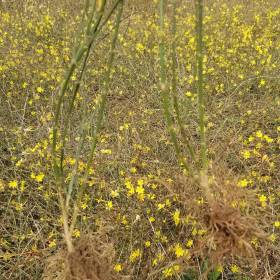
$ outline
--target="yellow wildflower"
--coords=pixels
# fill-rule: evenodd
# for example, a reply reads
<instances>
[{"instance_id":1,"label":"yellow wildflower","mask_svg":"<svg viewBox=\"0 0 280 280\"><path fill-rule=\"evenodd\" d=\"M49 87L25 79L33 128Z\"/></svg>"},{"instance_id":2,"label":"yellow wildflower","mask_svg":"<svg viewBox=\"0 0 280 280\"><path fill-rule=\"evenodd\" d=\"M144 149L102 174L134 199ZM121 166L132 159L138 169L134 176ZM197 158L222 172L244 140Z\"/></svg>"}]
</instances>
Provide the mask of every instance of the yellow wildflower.
<instances>
[{"instance_id":1,"label":"yellow wildflower","mask_svg":"<svg viewBox=\"0 0 280 280\"><path fill-rule=\"evenodd\" d=\"M238 273L239 271L239 267L238 266L234 264L234 265L231 266L231 271L234 273Z\"/></svg>"},{"instance_id":2,"label":"yellow wildflower","mask_svg":"<svg viewBox=\"0 0 280 280\"><path fill-rule=\"evenodd\" d=\"M186 244L187 247L189 248L193 246L193 240L191 239L189 239Z\"/></svg>"},{"instance_id":3,"label":"yellow wildflower","mask_svg":"<svg viewBox=\"0 0 280 280\"><path fill-rule=\"evenodd\" d=\"M36 177L35 175L35 181L38 181L36 182L41 183L43 180L45 176L43 173L39 173Z\"/></svg>"},{"instance_id":4,"label":"yellow wildflower","mask_svg":"<svg viewBox=\"0 0 280 280\"><path fill-rule=\"evenodd\" d=\"M247 179L243 179L239 181L238 184L239 187L247 187L249 182L248 183Z\"/></svg>"},{"instance_id":5,"label":"yellow wildflower","mask_svg":"<svg viewBox=\"0 0 280 280\"><path fill-rule=\"evenodd\" d=\"M280 227L280 221L275 221L274 224L275 227L278 228Z\"/></svg>"},{"instance_id":6,"label":"yellow wildflower","mask_svg":"<svg viewBox=\"0 0 280 280\"><path fill-rule=\"evenodd\" d=\"M18 183L15 179L14 181L10 181L8 184L9 187L15 189L16 187L17 189Z\"/></svg>"},{"instance_id":7,"label":"yellow wildflower","mask_svg":"<svg viewBox=\"0 0 280 280\"><path fill-rule=\"evenodd\" d=\"M136 192L138 196L137 196L139 200L143 201L145 196L145 190L142 185L138 185L136 188Z\"/></svg>"},{"instance_id":8,"label":"yellow wildflower","mask_svg":"<svg viewBox=\"0 0 280 280\"><path fill-rule=\"evenodd\" d=\"M256 133L256 137L261 138L263 137L263 134L259 129Z\"/></svg>"},{"instance_id":9,"label":"yellow wildflower","mask_svg":"<svg viewBox=\"0 0 280 280\"><path fill-rule=\"evenodd\" d=\"M44 89L43 88L39 86L40 87L37 87L36 91L39 93L43 93L44 91Z\"/></svg>"},{"instance_id":10,"label":"yellow wildflower","mask_svg":"<svg viewBox=\"0 0 280 280\"><path fill-rule=\"evenodd\" d=\"M114 266L114 270L117 272L118 272L122 271L123 267L122 268L122 264L118 263Z\"/></svg>"},{"instance_id":11,"label":"yellow wildflower","mask_svg":"<svg viewBox=\"0 0 280 280\"><path fill-rule=\"evenodd\" d=\"M137 249L135 250L131 253L129 258L130 262L134 262L140 257L141 253L140 249Z\"/></svg>"},{"instance_id":12,"label":"yellow wildflower","mask_svg":"<svg viewBox=\"0 0 280 280\"><path fill-rule=\"evenodd\" d=\"M100 153L101 151L101 154L111 155L112 154L112 150L110 149L101 149Z\"/></svg>"},{"instance_id":13,"label":"yellow wildflower","mask_svg":"<svg viewBox=\"0 0 280 280\"><path fill-rule=\"evenodd\" d=\"M53 248L56 247L56 240L51 240L53 241L50 241L48 246L49 248Z\"/></svg>"},{"instance_id":14,"label":"yellow wildflower","mask_svg":"<svg viewBox=\"0 0 280 280\"><path fill-rule=\"evenodd\" d=\"M76 229L74 229L73 234L72 233L73 237L78 238L80 237L80 230Z\"/></svg>"},{"instance_id":15,"label":"yellow wildflower","mask_svg":"<svg viewBox=\"0 0 280 280\"><path fill-rule=\"evenodd\" d=\"M113 207L113 202L112 201L108 201L107 203L106 201L106 208L107 210L111 210Z\"/></svg>"},{"instance_id":16,"label":"yellow wildflower","mask_svg":"<svg viewBox=\"0 0 280 280\"><path fill-rule=\"evenodd\" d=\"M259 198L260 204L261 202L262 207L265 207L266 206L267 198L265 195L261 195Z\"/></svg>"},{"instance_id":17,"label":"yellow wildflower","mask_svg":"<svg viewBox=\"0 0 280 280\"><path fill-rule=\"evenodd\" d=\"M181 246L180 244L176 244L174 249L176 257L179 258L184 256L185 252L185 251Z\"/></svg>"},{"instance_id":18,"label":"yellow wildflower","mask_svg":"<svg viewBox=\"0 0 280 280\"><path fill-rule=\"evenodd\" d=\"M173 219L176 226L180 223L180 210L176 209L176 210L173 215Z\"/></svg>"},{"instance_id":19,"label":"yellow wildflower","mask_svg":"<svg viewBox=\"0 0 280 280\"><path fill-rule=\"evenodd\" d=\"M151 246L151 242L150 241L146 241L145 243L145 247L148 248Z\"/></svg>"},{"instance_id":20,"label":"yellow wildflower","mask_svg":"<svg viewBox=\"0 0 280 280\"><path fill-rule=\"evenodd\" d=\"M271 242L275 242L276 240L276 236L273 232L269 237L269 239Z\"/></svg>"},{"instance_id":21,"label":"yellow wildflower","mask_svg":"<svg viewBox=\"0 0 280 280\"><path fill-rule=\"evenodd\" d=\"M251 156L251 152L248 150L246 150L242 152L242 154L245 159L249 159Z\"/></svg>"}]
</instances>

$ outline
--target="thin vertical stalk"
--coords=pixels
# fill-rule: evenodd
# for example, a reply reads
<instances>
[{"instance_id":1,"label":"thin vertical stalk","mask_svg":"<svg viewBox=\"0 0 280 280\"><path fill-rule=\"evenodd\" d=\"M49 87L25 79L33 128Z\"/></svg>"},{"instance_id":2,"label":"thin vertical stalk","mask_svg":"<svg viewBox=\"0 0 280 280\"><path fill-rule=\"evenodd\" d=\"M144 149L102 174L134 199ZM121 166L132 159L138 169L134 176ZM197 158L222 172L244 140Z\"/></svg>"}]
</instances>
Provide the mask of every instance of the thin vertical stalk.
<instances>
[{"instance_id":1,"label":"thin vertical stalk","mask_svg":"<svg viewBox=\"0 0 280 280\"><path fill-rule=\"evenodd\" d=\"M88 159L84 176L82 180L82 184L79 189L74 209L72 222L70 228L70 233L72 233L74 229L79 210L79 205L84 193L89 174L89 171L93 161L93 158L96 147L98 141L98 137L100 132L102 123L104 116L105 107L107 98L107 94L109 90L111 72L115 55L115 50L119 32L120 23L123 11L124 0L118 1L119 5L119 10L116 17L115 27L115 31L112 40L110 53L107 66L107 71L105 76L104 87L103 92L102 90L100 102L98 107L96 123Z\"/></svg>"},{"instance_id":2,"label":"thin vertical stalk","mask_svg":"<svg viewBox=\"0 0 280 280\"><path fill-rule=\"evenodd\" d=\"M86 51L91 47L95 38L94 33L90 37L85 39L75 51L68 70L66 70L59 92L58 97L58 101L55 109L55 113L53 130L52 149L53 165L55 178L58 189L58 193L59 203L60 204L63 222L64 234L65 241L67 246L68 252L72 252L74 249L72 242L71 234L69 228L69 222L68 211L66 208L64 194L64 188L63 163L63 151L64 147L62 145L62 150L60 158L60 162L58 165L57 152L57 137L59 126L59 122L62 108L66 92L69 86L69 83L83 56ZM95 21L93 25L94 27L94 31L97 29L102 17L104 9L100 9L102 10L97 11ZM85 7L85 13L87 12L88 6L88 2L86 2ZM88 26L91 26L91 17L88 22ZM65 140L63 138L62 144L66 145L65 144ZM65 134L63 137L65 138Z\"/></svg>"},{"instance_id":3,"label":"thin vertical stalk","mask_svg":"<svg viewBox=\"0 0 280 280\"><path fill-rule=\"evenodd\" d=\"M74 102L84 74L89 54L94 42L102 28L107 22L120 1L122 0L116 0L112 9L111 9L103 22L102 23L106 1L107 0L90 0L92 1L85 0L85 7L80 30L76 43L71 61L69 67L65 72L64 77L59 90L57 102L55 108L52 141L52 156L55 180L57 186L58 196L60 206L62 215L65 241L67 246L68 252L72 252L74 249L71 236L72 232L69 227L69 221L68 210L71 193L71 189L75 183L75 174L69 186L66 198L64 192L66 191L64 187L65 183L63 171L63 167L64 151L66 143L66 138L68 133L69 121L71 115L74 108ZM61 127L60 123L62 108L64 106L66 93L69 88L69 84L73 75L78 68L82 59L83 61L82 68L81 68L77 83L74 87L74 90L69 102L67 110L67 118L64 122ZM59 130L61 130L61 134L59 143L61 148L60 157L57 157L58 143L58 136ZM79 157L83 143L83 139L77 150L76 156ZM74 169L78 167L75 166Z\"/></svg>"},{"instance_id":4,"label":"thin vertical stalk","mask_svg":"<svg viewBox=\"0 0 280 280\"><path fill-rule=\"evenodd\" d=\"M206 142L205 119L205 92L203 86L203 25L203 12L204 4L203 0L196 0L195 4L196 8L196 77L197 85L198 105L199 123L200 145L201 150L200 153L200 188L204 191L204 195L207 201L212 205L214 201L213 196L209 185L208 174L207 144Z\"/></svg>"},{"instance_id":5,"label":"thin vertical stalk","mask_svg":"<svg viewBox=\"0 0 280 280\"><path fill-rule=\"evenodd\" d=\"M199 113L199 123L200 141L201 151L200 153L201 169L205 171L207 170L207 147L206 143L205 122L205 93L203 89L203 9L204 5L203 0L196 0L196 11L197 15L196 20L196 67L197 75L196 73L197 83L198 109Z\"/></svg>"},{"instance_id":6,"label":"thin vertical stalk","mask_svg":"<svg viewBox=\"0 0 280 280\"><path fill-rule=\"evenodd\" d=\"M186 145L189 153L192 160L195 161L195 155L193 147L188 139L188 136L185 131L181 116L180 111L177 93L177 83L176 68L177 64L176 55L176 32L177 28L176 19L176 9L177 5L176 4L177 0L173 0L172 9L172 34L173 38L172 39L172 94L174 107L175 115L180 131L181 134L183 138L183 141Z\"/></svg>"},{"instance_id":7,"label":"thin vertical stalk","mask_svg":"<svg viewBox=\"0 0 280 280\"><path fill-rule=\"evenodd\" d=\"M76 97L81 85L84 75L86 71L86 67L90 52L95 41L98 35L101 31L104 26L108 21L114 11L121 0L117 0L105 18L102 23L100 22L101 18L99 19L98 24L95 24L92 31L91 32L95 32L91 36L91 41L87 49L77 81L74 86L72 96L69 103L68 110L66 115L64 127L62 133L61 139L62 145L60 159L61 173L63 173L62 162L63 164L64 156L64 151L66 143L66 138L69 127L70 119L73 110L74 104ZM84 21L85 14L89 13L88 12L89 7L88 5L88 1L86 1L86 6L83 18L82 22L83 21ZM92 12L90 16L89 15L90 20L92 20L94 11L95 9L96 4L95 2L92 8ZM90 24L88 23L86 33L89 37L90 36L89 32L90 32ZM100 8L104 9L105 2L101 5L101 7L99 3L99 10ZM80 33L79 35L79 39L81 37ZM78 48L77 46L76 49Z\"/></svg>"},{"instance_id":8,"label":"thin vertical stalk","mask_svg":"<svg viewBox=\"0 0 280 280\"><path fill-rule=\"evenodd\" d=\"M166 54L165 48L164 27L164 15L165 1L161 0L159 2L159 13L160 19L159 17L160 35L159 51L160 71L160 88L162 95L162 101L163 111L170 137L175 149L176 155L180 164L182 164L186 171L192 174L192 170L182 154L180 146L177 137L174 127L173 117L170 111L171 106L170 105L169 90L169 86L167 82Z\"/></svg>"}]
</instances>

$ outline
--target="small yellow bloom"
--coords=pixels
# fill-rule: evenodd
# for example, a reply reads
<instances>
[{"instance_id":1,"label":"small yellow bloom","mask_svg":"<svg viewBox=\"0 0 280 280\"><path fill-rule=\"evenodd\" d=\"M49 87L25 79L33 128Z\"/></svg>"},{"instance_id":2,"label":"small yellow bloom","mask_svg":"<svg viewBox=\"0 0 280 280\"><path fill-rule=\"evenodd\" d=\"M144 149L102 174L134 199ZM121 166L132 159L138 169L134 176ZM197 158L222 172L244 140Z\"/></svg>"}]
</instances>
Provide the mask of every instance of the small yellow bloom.
<instances>
[{"instance_id":1,"label":"small yellow bloom","mask_svg":"<svg viewBox=\"0 0 280 280\"><path fill-rule=\"evenodd\" d=\"M50 241L48 246L49 248L53 248L56 247L56 240L51 240L53 241Z\"/></svg>"},{"instance_id":2,"label":"small yellow bloom","mask_svg":"<svg viewBox=\"0 0 280 280\"><path fill-rule=\"evenodd\" d=\"M43 93L44 91L45 90L41 87L37 87L36 91L39 93Z\"/></svg>"},{"instance_id":3,"label":"small yellow bloom","mask_svg":"<svg viewBox=\"0 0 280 280\"><path fill-rule=\"evenodd\" d=\"M139 179L138 181L137 179L137 185L141 187L143 187L144 183L144 180L143 179Z\"/></svg>"},{"instance_id":4,"label":"small yellow bloom","mask_svg":"<svg viewBox=\"0 0 280 280\"><path fill-rule=\"evenodd\" d=\"M186 244L187 247L189 248L193 246L193 240L189 239Z\"/></svg>"},{"instance_id":5,"label":"small yellow bloom","mask_svg":"<svg viewBox=\"0 0 280 280\"><path fill-rule=\"evenodd\" d=\"M264 86L266 83L267 82L263 79L261 79L260 84L260 86Z\"/></svg>"},{"instance_id":6,"label":"small yellow bloom","mask_svg":"<svg viewBox=\"0 0 280 280\"><path fill-rule=\"evenodd\" d=\"M8 185L9 187L14 189L18 187L18 182L14 180L15 181L10 181Z\"/></svg>"},{"instance_id":7,"label":"small yellow bloom","mask_svg":"<svg viewBox=\"0 0 280 280\"><path fill-rule=\"evenodd\" d=\"M134 167L133 166L130 170L131 173L135 174L137 171L138 170Z\"/></svg>"},{"instance_id":8,"label":"small yellow bloom","mask_svg":"<svg viewBox=\"0 0 280 280\"><path fill-rule=\"evenodd\" d=\"M101 154L111 155L112 154L112 150L110 149L101 149L100 153L101 151Z\"/></svg>"},{"instance_id":9,"label":"small yellow bloom","mask_svg":"<svg viewBox=\"0 0 280 280\"><path fill-rule=\"evenodd\" d=\"M166 198L165 203L167 207L171 206L171 203L169 199L167 199Z\"/></svg>"},{"instance_id":10,"label":"small yellow bloom","mask_svg":"<svg viewBox=\"0 0 280 280\"><path fill-rule=\"evenodd\" d=\"M266 135L263 136L265 137L263 137L267 143L272 143L273 141L273 139Z\"/></svg>"},{"instance_id":11,"label":"small yellow bloom","mask_svg":"<svg viewBox=\"0 0 280 280\"><path fill-rule=\"evenodd\" d=\"M180 221L180 210L176 209L176 210L173 215L173 219L176 226L179 225Z\"/></svg>"},{"instance_id":12,"label":"small yellow bloom","mask_svg":"<svg viewBox=\"0 0 280 280\"><path fill-rule=\"evenodd\" d=\"M17 211L21 211L23 208L23 204L21 203L17 203L16 201L15 206L15 210Z\"/></svg>"},{"instance_id":13,"label":"small yellow bloom","mask_svg":"<svg viewBox=\"0 0 280 280\"><path fill-rule=\"evenodd\" d=\"M280 227L280 221L275 221L274 224L275 227L278 228Z\"/></svg>"},{"instance_id":14,"label":"small yellow bloom","mask_svg":"<svg viewBox=\"0 0 280 280\"><path fill-rule=\"evenodd\" d=\"M138 199L142 201L144 200L145 194L145 190L141 184L139 187L139 184L136 188L136 192L138 195Z\"/></svg>"},{"instance_id":15,"label":"small yellow bloom","mask_svg":"<svg viewBox=\"0 0 280 280\"><path fill-rule=\"evenodd\" d=\"M143 44L139 43L137 43L136 46L136 50L141 53L143 53L143 52L145 48Z\"/></svg>"},{"instance_id":16,"label":"small yellow bloom","mask_svg":"<svg viewBox=\"0 0 280 280\"><path fill-rule=\"evenodd\" d=\"M263 137L263 134L259 129L256 133L256 137L261 138Z\"/></svg>"},{"instance_id":17,"label":"small yellow bloom","mask_svg":"<svg viewBox=\"0 0 280 280\"><path fill-rule=\"evenodd\" d=\"M140 249L137 249L135 250L131 253L129 258L130 262L134 262L140 257L141 253Z\"/></svg>"},{"instance_id":18,"label":"small yellow bloom","mask_svg":"<svg viewBox=\"0 0 280 280\"><path fill-rule=\"evenodd\" d=\"M259 198L260 204L261 202L262 207L265 207L266 206L267 198L265 195L261 195Z\"/></svg>"},{"instance_id":19,"label":"small yellow bloom","mask_svg":"<svg viewBox=\"0 0 280 280\"><path fill-rule=\"evenodd\" d=\"M254 141L254 137L253 136L249 136L248 141L250 142Z\"/></svg>"},{"instance_id":20,"label":"small yellow bloom","mask_svg":"<svg viewBox=\"0 0 280 280\"><path fill-rule=\"evenodd\" d=\"M88 206L88 205L86 201L82 203L81 204L81 208L84 210L89 207Z\"/></svg>"},{"instance_id":21,"label":"small yellow bloom","mask_svg":"<svg viewBox=\"0 0 280 280\"><path fill-rule=\"evenodd\" d=\"M236 265L232 265L231 267L231 271L234 273L238 273L239 271L239 267Z\"/></svg>"},{"instance_id":22,"label":"small yellow bloom","mask_svg":"<svg viewBox=\"0 0 280 280\"><path fill-rule=\"evenodd\" d=\"M112 190L111 192L111 196L114 198L118 197L119 195L119 194L118 190Z\"/></svg>"},{"instance_id":23,"label":"small yellow bloom","mask_svg":"<svg viewBox=\"0 0 280 280\"><path fill-rule=\"evenodd\" d=\"M164 208L165 206L165 204L163 203L158 203L157 206L157 210L160 210Z\"/></svg>"},{"instance_id":24,"label":"small yellow bloom","mask_svg":"<svg viewBox=\"0 0 280 280\"><path fill-rule=\"evenodd\" d=\"M81 234L80 235L80 230L76 229L75 228L72 235L74 236L72 237L79 238Z\"/></svg>"},{"instance_id":25,"label":"small yellow bloom","mask_svg":"<svg viewBox=\"0 0 280 280\"><path fill-rule=\"evenodd\" d=\"M179 258L184 256L185 252L185 251L181 246L180 244L176 244L174 249L176 257Z\"/></svg>"},{"instance_id":26,"label":"small yellow bloom","mask_svg":"<svg viewBox=\"0 0 280 280\"><path fill-rule=\"evenodd\" d=\"M112 201L108 201L107 203L106 201L106 208L107 210L111 210L113 207L113 202Z\"/></svg>"},{"instance_id":27,"label":"small yellow bloom","mask_svg":"<svg viewBox=\"0 0 280 280\"><path fill-rule=\"evenodd\" d=\"M174 265L170 267L164 269L163 272L162 272L165 278L170 277L174 275L179 272L180 268L180 266L178 265Z\"/></svg>"},{"instance_id":28,"label":"small yellow bloom","mask_svg":"<svg viewBox=\"0 0 280 280\"><path fill-rule=\"evenodd\" d=\"M242 152L242 154L245 159L249 159L251 156L251 152L248 150L246 150Z\"/></svg>"},{"instance_id":29,"label":"small yellow bloom","mask_svg":"<svg viewBox=\"0 0 280 280\"><path fill-rule=\"evenodd\" d=\"M151 246L151 242L150 241L146 241L145 243L145 247L148 248Z\"/></svg>"},{"instance_id":30,"label":"small yellow bloom","mask_svg":"<svg viewBox=\"0 0 280 280\"><path fill-rule=\"evenodd\" d=\"M216 269L218 272L222 273L224 270L222 265L218 265Z\"/></svg>"},{"instance_id":31,"label":"small yellow bloom","mask_svg":"<svg viewBox=\"0 0 280 280\"><path fill-rule=\"evenodd\" d=\"M123 267L122 268L122 264L119 263L115 265L114 268L115 271L118 272L122 271Z\"/></svg>"},{"instance_id":32,"label":"small yellow bloom","mask_svg":"<svg viewBox=\"0 0 280 280\"><path fill-rule=\"evenodd\" d=\"M275 242L276 240L276 236L273 232L269 237L269 239L271 242Z\"/></svg>"},{"instance_id":33,"label":"small yellow bloom","mask_svg":"<svg viewBox=\"0 0 280 280\"><path fill-rule=\"evenodd\" d=\"M205 229L199 229L198 231L198 235L202 236L203 235L207 232Z\"/></svg>"},{"instance_id":34,"label":"small yellow bloom","mask_svg":"<svg viewBox=\"0 0 280 280\"><path fill-rule=\"evenodd\" d=\"M36 177L35 175L35 180L39 183L41 183L43 180L45 176L43 173L39 173Z\"/></svg>"},{"instance_id":35,"label":"small yellow bloom","mask_svg":"<svg viewBox=\"0 0 280 280\"><path fill-rule=\"evenodd\" d=\"M134 194L135 192L134 186L132 184L129 180L126 180L125 185L128 191L128 196L130 196Z\"/></svg>"},{"instance_id":36,"label":"small yellow bloom","mask_svg":"<svg viewBox=\"0 0 280 280\"><path fill-rule=\"evenodd\" d=\"M163 273L166 278L169 277L170 277L174 274L172 268L170 267L165 269L164 268Z\"/></svg>"},{"instance_id":37,"label":"small yellow bloom","mask_svg":"<svg viewBox=\"0 0 280 280\"><path fill-rule=\"evenodd\" d=\"M239 181L238 184L239 187L247 187L249 182L248 183L247 179L243 179Z\"/></svg>"}]
</instances>

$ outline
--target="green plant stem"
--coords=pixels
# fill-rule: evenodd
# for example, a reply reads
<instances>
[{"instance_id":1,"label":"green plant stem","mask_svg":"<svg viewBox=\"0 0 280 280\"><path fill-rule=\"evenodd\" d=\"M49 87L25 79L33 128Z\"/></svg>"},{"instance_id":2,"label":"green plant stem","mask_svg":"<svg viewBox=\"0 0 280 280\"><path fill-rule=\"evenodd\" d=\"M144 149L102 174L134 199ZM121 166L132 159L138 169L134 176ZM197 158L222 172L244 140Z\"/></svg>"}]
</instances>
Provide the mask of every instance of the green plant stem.
<instances>
[{"instance_id":1,"label":"green plant stem","mask_svg":"<svg viewBox=\"0 0 280 280\"><path fill-rule=\"evenodd\" d=\"M176 4L177 0L173 0L172 11L172 36L173 34L172 43L172 92L175 115L175 116L184 142L187 147L189 153L192 160L195 161L195 155L193 147L188 139L188 137L185 131L181 116L180 111L177 93L177 88L176 67L177 63L176 58L176 9L177 5Z\"/></svg>"},{"instance_id":2,"label":"green plant stem","mask_svg":"<svg viewBox=\"0 0 280 280\"><path fill-rule=\"evenodd\" d=\"M78 83L74 89L74 93L70 102L68 114L70 116L72 112L74 103L86 65L90 50L97 36L101 29L110 18L107 16L100 29L99 26L104 13L104 8L107 0L101 0L98 2L98 6L95 13L96 1L93 0L92 13L88 18L86 15L88 14L89 6L89 1L85 1L85 16L88 19L87 25L86 34L81 43L77 46L75 48L74 54L68 69L65 73L64 78L61 84L58 96L58 100L55 109L54 123L53 127L52 152L52 156L55 179L57 187L59 202L62 214L64 233L65 241L69 252L73 251L73 246L71 236L71 232L69 229L69 223L68 210L70 197L64 198L64 185L63 166L64 150L66 142L65 142L69 120L66 120L64 128L62 131L62 151L60 155L60 165L58 164L57 157L57 142L60 117L63 104L66 92L69 86L70 80L78 66L85 53L86 55L80 74ZM110 14L114 11L111 9ZM77 36L81 37L81 33ZM75 180L74 176L73 180Z\"/></svg>"},{"instance_id":3,"label":"green plant stem","mask_svg":"<svg viewBox=\"0 0 280 280\"><path fill-rule=\"evenodd\" d=\"M160 63L160 88L162 95L162 101L163 111L170 137L175 149L176 155L179 163L183 165L184 169L188 172L192 174L193 173L191 168L182 154L179 143L178 142L177 135L174 128L174 123L172 115L170 111L171 105L170 107L169 92L169 87L167 81L166 57L165 47L164 32L164 10L165 2L164 0L160 0L159 5L159 11L160 17L159 21L160 29L160 38L159 49L160 55L159 59Z\"/></svg>"},{"instance_id":4,"label":"green plant stem","mask_svg":"<svg viewBox=\"0 0 280 280\"><path fill-rule=\"evenodd\" d=\"M197 75L196 73L197 83L198 106L199 116L199 128L200 136L201 154L200 152L201 169L205 171L207 170L207 147L206 143L205 122L205 93L203 89L203 9L204 3L203 5L203 0L196 0L196 11L197 15L196 20L196 66Z\"/></svg>"},{"instance_id":5,"label":"green plant stem","mask_svg":"<svg viewBox=\"0 0 280 280\"><path fill-rule=\"evenodd\" d=\"M89 172L91 166L93 161L93 158L98 140L98 137L101 129L102 121L103 121L107 94L109 90L110 78L112 68L115 55L115 49L119 32L120 23L123 11L124 0L118 1L119 5L119 9L116 18L115 27L115 31L113 37L111 45L111 49L108 61L104 84L104 88L101 94L100 102L98 105L97 118L90 151L86 167L85 174L82 180L82 184L79 189L74 209L72 222L70 228L70 233L72 233L74 229L79 210L79 205L83 196L86 186L88 180Z\"/></svg>"},{"instance_id":6,"label":"green plant stem","mask_svg":"<svg viewBox=\"0 0 280 280\"><path fill-rule=\"evenodd\" d=\"M196 73L197 87L198 103L199 123L200 145L201 150L200 153L200 186L204 193L204 195L209 204L213 204L214 200L213 201L213 196L209 185L208 172L207 146L206 140L205 121L205 92L203 88L203 9L204 5L203 0L196 0Z\"/></svg>"},{"instance_id":7,"label":"green plant stem","mask_svg":"<svg viewBox=\"0 0 280 280\"><path fill-rule=\"evenodd\" d=\"M64 97L68 88L70 80L79 63L83 57L85 52L89 54L91 48L96 38L98 33L97 31L104 13L104 6L106 1L102 1L102 3L99 9L96 13L93 26L91 28L93 15L89 17L87 32L86 36L81 44L77 49L70 64L69 70L66 71L64 79L60 88L58 102L56 107L53 131L53 140L52 145L53 161L54 171L57 178L62 176L63 172L62 161L60 158L60 168L59 168L56 157L57 141L58 126ZM84 65L86 64L88 55L87 55L84 61ZM70 109L69 113L71 114L73 108L70 105ZM84 72L85 67L83 67L83 71L81 73L81 79ZM88 33L88 29L90 29L90 33ZM75 91L78 91L78 86L77 88ZM60 187L63 189L63 186ZM94 10L95 4L93 8Z\"/></svg>"},{"instance_id":8,"label":"green plant stem","mask_svg":"<svg viewBox=\"0 0 280 280\"><path fill-rule=\"evenodd\" d=\"M68 131L70 122L70 118L73 110L75 100L84 76L85 70L86 72L86 67L90 52L94 42L100 32L105 25L108 21L114 11L121 0L117 0L105 18L102 23L100 22L101 18L98 22L94 27L92 31L93 32L92 39L86 51L85 57L83 61L82 67L78 78L73 90L72 98L70 100L67 113L66 115L64 127L62 132L61 141L62 143L60 159L60 168L63 179L63 165L64 155L66 143L66 138ZM86 2L82 22L83 22L87 14L89 9L88 0ZM95 2L89 17L91 22L94 15L95 7ZM86 31L87 36L89 36L90 28L89 22ZM76 53L80 46L75 46ZM81 30L78 37L81 38ZM104 10L105 1L102 7ZM79 28L82 30L82 27Z\"/></svg>"}]
</instances>

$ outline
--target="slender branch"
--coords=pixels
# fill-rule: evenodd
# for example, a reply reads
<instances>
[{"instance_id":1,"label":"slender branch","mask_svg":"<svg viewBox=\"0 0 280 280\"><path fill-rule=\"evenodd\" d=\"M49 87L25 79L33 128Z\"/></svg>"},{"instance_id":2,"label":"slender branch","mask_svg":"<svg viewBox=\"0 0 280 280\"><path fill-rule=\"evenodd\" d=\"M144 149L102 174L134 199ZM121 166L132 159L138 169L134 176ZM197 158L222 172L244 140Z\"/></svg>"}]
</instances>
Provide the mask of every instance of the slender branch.
<instances>
[{"instance_id":1,"label":"slender branch","mask_svg":"<svg viewBox=\"0 0 280 280\"><path fill-rule=\"evenodd\" d=\"M55 109L54 126L53 124L52 154L53 164L55 179L58 189L58 194L61 211L62 215L65 241L67 245L68 252L72 252L74 248L73 247L69 225L68 208L66 208L70 204L66 202L64 196L64 185L65 183L63 173L63 159L64 155L65 141L67 131L68 123L68 119L66 122L66 128L62 129L62 143L60 158L60 165L58 164L57 153L57 148L59 124L60 117L63 104L67 89L68 89L71 78L77 68L85 53L89 53L90 49L91 48L96 37L95 33L101 21L104 12L104 8L106 0L101 0L98 7L95 14L95 1L93 1L92 12L92 16L88 17L86 37L82 41L79 46L75 46L73 56L69 68L65 73L64 78L61 84L58 96L58 101ZM89 2L85 1L85 7L84 16L88 13L89 7ZM80 76L82 78L88 56L86 56L82 70ZM75 96L78 90L78 86L74 92L74 98L69 102L74 102ZM73 107L70 103L70 109L67 113L71 115ZM90 35L87 30L91 30L92 32ZM79 38L82 35L78 33ZM84 20L83 16L82 22Z\"/></svg>"},{"instance_id":2,"label":"slender branch","mask_svg":"<svg viewBox=\"0 0 280 280\"><path fill-rule=\"evenodd\" d=\"M177 30L176 23L176 0L173 0L172 23L172 36L173 34L172 43L172 94L174 107L175 115L177 122L179 126L180 132L183 138L183 140L189 152L190 156L193 161L195 161L195 155L193 147L190 142L184 128L183 122L181 117L178 99L177 92L177 84L176 67L177 63L176 58L176 28Z\"/></svg>"},{"instance_id":3,"label":"slender branch","mask_svg":"<svg viewBox=\"0 0 280 280\"><path fill-rule=\"evenodd\" d=\"M202 170L207 171L207 147L206 143L205 122L205 93L203 87L203 9L204 3L203 5L203 0L196 0L196 11L197 15L196 20L196 66L197 90L198 100L199 122L200 141L201 149L200 156L201 166Z\"/></svg>"},{"instance_id":4,"label":"slender branch","mask_svg":"<svg viewBox=\"0 0 280 280\"><path fill-rule=\"evenodd\" d=\"M159 49L160 55L159 59L160 63L160 88L162 95L162 101L163 111L167 126L170 136L172 142L174 146L177 158L180 164L182 164L185 170L193 175L192 169L187 162L185 158L182 154L180 146L178 141L176 132L174 127L174 123L172 115L170 111L171 105L170 107L169 88L167 81L166 55L165 47L164 28L164 14L165 2L164 0L160 0L159 5L159 11L160 19L159 17L160 34L160 38Z\"/></svg>"},{"instance_id":5,"label":"slender branch","mask_svg":"<svg viewBox=\"0 0 280 280\"><path fill-rule=\"evenodd\" d=\"M200 186L203 192L206 199L210 205L214 203L214 199L209 185L208 170L207 145L206 141L205 120L205 92L203 86L203 9L204 5L203 0L196 0L196 61L196 76L197 86L198 104L199 122L200 144L201 148L200 155Z\"/></svg>"},{"instance_id":6,"label":"slender branch","mask_svg":"<svg viewBox=\"0 0 280 280\"><path fill-rule=\"evenodd\" d=\"M79 205L83 196L86 186L89 174L89 171L93 161L93 158L96 147L98 141L98 137L101 129L102 121L103 121L106 102L107 96L109 89L111 72L115 55L115 49L119 32L120 23L123 11L124 0L119 0L119 9L116 18L115 26L115 30L112 41L111 45L111 49L108 61L104 84L104 88L101 94L100 102L98 105L97 117L96 124L91 145L91 147L88 159L84 176L82 180L82 185L80 186L76 201L74 208L72 223L71 222L70 230L71 234L74 229L79 210Z\"/></svg>"}]
</instances>

